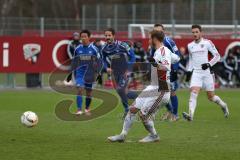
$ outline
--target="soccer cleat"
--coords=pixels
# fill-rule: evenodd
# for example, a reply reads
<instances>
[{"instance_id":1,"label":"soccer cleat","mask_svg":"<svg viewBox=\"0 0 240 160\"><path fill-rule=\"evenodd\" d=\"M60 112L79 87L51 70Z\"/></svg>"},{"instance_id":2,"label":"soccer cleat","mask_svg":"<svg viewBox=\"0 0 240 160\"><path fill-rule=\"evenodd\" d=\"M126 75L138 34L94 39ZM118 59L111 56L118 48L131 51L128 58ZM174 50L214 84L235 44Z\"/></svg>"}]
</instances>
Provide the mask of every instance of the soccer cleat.
<instances>
[{"instance_id":1,"label":"soccer cleat","mask_svg":"<svg viewBox=\"0 0 240 160\"><path fill-rule=\"evenodd\" d=\"M90 109L85 109L85 114L87 115L91 115Z\"/></svg>"},{"instance_id":2,"label":"soccer cleat","mask_svg":"<svg viewBox=\"0 0 240 160\"><path fill-rule=\"evenodd\" d=\"M157 142L161 139L160 138L158 135L154 135L150 134L149 135L138 141L141 143L144 143Z\"/></svg>"},{"instance_id":3,"label":"soccer cleat","mask_svg":"<svg viewBox=\"0 0 240 160\"><path fill-rule=\"evenodd\" d=\"M229 117L229 112L227 104L226 103L225 107L222 107L222 110L224 114L224 117L227 118Z\"/></svg>"},{"instance_id":4,"label":"soccer cleat","mask_svg":"<svg viewBox=\"0 0 240 160\"><path fill-rule=\"evenodd\" d=\"M79 110L74 114L78 115L82 115L83 114L82 110Z\"/></svg>"},{"instance_id":5,"label":"soccer cleat","mask_svg":"<svg viewBox=\"0 0 240 160\"><path fill-rule=\"evenodd\" d=\"M125 140L125 136L122 134L119 135L111 136L107 138L110 142L124 142Z\"/></svg>"},{"instance_id":6,"label":"soccer cleat","mask_svg":"<svg viewBox=\"0 0 240 160\"><path fill-rule=\"evenodd\" d=\"M192 121L193 119L188 113L184 112L182 114L184 119L189 120L187 121Z\"/></svg>"}]
</instances>

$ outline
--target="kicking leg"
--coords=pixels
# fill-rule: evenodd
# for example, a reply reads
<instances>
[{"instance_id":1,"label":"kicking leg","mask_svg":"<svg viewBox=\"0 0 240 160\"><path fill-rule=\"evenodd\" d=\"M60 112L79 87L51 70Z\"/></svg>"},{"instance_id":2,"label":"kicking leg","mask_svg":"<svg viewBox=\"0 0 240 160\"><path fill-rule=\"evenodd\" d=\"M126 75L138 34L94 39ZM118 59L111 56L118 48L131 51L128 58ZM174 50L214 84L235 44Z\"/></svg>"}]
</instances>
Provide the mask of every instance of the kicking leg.
<instances>
[{"instance_id":1,"label":"kicking leg","mask_svg":"<svg viewBox=\"0 0 240 160\"><path fill-rule=\"evenodd\" d=\"M219 96L215 95L214 91L207 91L207 95L209 100L215 103L220 106L223 112L224 112L224 116L227 118L229 115L229 113L227 105Z\"/></svg>"}]
</instances>

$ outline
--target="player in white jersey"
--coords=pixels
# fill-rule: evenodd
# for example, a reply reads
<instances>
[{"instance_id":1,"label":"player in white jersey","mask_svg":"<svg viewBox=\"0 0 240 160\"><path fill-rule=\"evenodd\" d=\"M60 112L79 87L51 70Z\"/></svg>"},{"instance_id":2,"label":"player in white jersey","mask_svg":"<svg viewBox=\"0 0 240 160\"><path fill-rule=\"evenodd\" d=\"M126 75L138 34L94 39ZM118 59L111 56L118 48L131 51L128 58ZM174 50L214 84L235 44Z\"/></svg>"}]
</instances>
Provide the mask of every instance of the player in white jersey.
<instances>
[{"instance_id":1,"label":"player in white jersey","mask_svg":"<svg viewBox=\"0 0 240 160\"><path fill-rule=\"evenodd\" d=\"M189 107L189 113L183 112L183 117L189 121L192 121L196 107L197 103L197 99L199 92L202 88L206 90L207 94L209 100L219 105L224 113L224 116L227 118L229 115L227 104L218 97L214 92L215 89L214 84L214 74L211 73L211 67L217 63L220 59L220 55L214 45L211 41L203 38L202 35L202 29L200 25L192 25L192 32L194 37L194 41L188 44L189 58L189 64L188 71L193 71L193 73L191 79L190 88L191 94L190 92ZM209 62L208 57L208 52L210 52L213 56L211 60Z\"/></svg>"},{"instance_id":2,"label":"player in white jersey","mask_svg":"<svg viewBox=\"0 0 240 160\"><path fill-rule=\"evenodd\" d=\"M123 128L121 134L114 136L108 137L108 140L112 142L124 142L130 128L135 119L137 113L139 112L140 117L145 128L150 134L138 142L152 142L159 141L159 137L154 127L153 116L158 110L161 106L165 106L169 102L170 96L170 77L171 65L172 61L179 62L179 57L171 52L167 47L163 46L164 32L154 31L151 34L151 39L150 43L153 43L153 46L155 46L156 50L152 59L151 60L152 67L151 76L151 84L144 89L132 105L124 121Z\"/></svg>"}]
</instances>

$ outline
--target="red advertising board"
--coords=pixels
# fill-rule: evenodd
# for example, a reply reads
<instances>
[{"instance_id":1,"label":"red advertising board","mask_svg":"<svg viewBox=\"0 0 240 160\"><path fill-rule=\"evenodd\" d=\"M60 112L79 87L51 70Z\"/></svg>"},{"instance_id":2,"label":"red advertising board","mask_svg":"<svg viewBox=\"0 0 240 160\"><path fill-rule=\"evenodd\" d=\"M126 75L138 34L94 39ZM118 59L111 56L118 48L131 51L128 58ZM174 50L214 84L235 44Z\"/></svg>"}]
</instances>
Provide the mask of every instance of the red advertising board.
<instances>
[{"instance_id":1,"label":"red advertising board","mask_svg":"<svg viewBox=\"0 0 240 160\"><path fill-rule=\"evenodd\" d=\"M61 65L64 62L69 59L68 58L66 49L68 41L68 38L60 37L56 38L46 37L12 37L9 36L5 37L0 37L0 72L3 73L11 72L16 73L24 72L27 73L50 72L58 68L63 71L68 69L68 67ZM226 39L217 39L211 41L215 44L221 55L224 55L228 49L233 47L237 45L240 46L240 40ZM187 44L192 40L190 39L175 39L178 48L185 47L186 49ZM143 45L146 49L148 45L148 39L142 39Z\"/></svg>"}]
</instances>

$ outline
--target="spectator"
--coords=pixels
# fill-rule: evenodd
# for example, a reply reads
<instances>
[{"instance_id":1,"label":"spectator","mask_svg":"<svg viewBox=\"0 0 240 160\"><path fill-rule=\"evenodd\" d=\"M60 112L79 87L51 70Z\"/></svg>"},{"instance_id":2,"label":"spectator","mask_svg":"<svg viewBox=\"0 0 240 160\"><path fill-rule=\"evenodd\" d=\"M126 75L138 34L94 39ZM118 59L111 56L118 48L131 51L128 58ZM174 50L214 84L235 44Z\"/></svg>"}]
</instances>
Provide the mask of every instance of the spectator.
<instances>
[{"instance_id":1,"label":"spectator","mask_svg":"<svg viewBox=\"0 0 240 160\"><path fill-rule=\"evenodd\" d=\"M239 79L240 75L240 46L236 46L235 52L236 58L237 56L238 68L237 72L238 76L237 76Z\"/></svg>"},{"instance_id":2,"label":"spectator","mask_svg":"<svg viewBox=\"0 0 240 160\"><path fill-rule=\"evenodd\" d=\"M136 42L135 41L133 46L134 50L136 59L136 62L146 62L147 58L147 55L143 47L142 48L142 43L139 41Z\"/></svg>"},{"instance_id":3,"label":"spectator","mask_svg":"<svg viewBox=\"0 0 240 160\"><path fill-rule=\"evenodd\" d=\"M71 86L69 85L73 85L72 77L72 73L75 71L72 71L72 69L76 67L73 66L75 65L74 60L75 55L74 55L75 53L74 52L76 48L80 43L81 45L80 38L80 34L78 32L74 32L73 35L72 39L69 43L67 47L67 53L70 59L71 59L71 71L69 75L67 77L65 81L64 79L64 85Z\"/></svg>"},{"instance_id":4,"label":"spectator","mask_svg":"<svg viewBox=\"0 0 240 160\"><path fill-rule=\"evenodd\" d=\"M233 75L236 75L236 77L238 80L239 82L239 77L237 73L238 69L238 63L237 56L233 54L233 50L231 49L226 57L224 58L223 63L225 67L227 75L228 75L228 82L230 86L233 86Z\"/></svg>"},{"instance_id":5,"label":"spectator","mask_svg":"<svg viewBox=\"0 0 240 160\"><path fill-rule=\"evenodd\" d=\"M99 49L97 50L101 51L105 43L106 42L101 41L100 39L96 39L94 42L94 45ZM103 73L107 73L105 72L107 71L101 70L101 74L98 75L97 79L97 83L101 86L103 86ZM101 56L102 58L102 55Z\"/></svg>"},{"instance_id":6,"label":"spectator","mask_svg":"<svg viewBox=\"0 0 240 160\"><path fill-rule=\"evenodd\" d=\"M189 82L190 78L187 78L187 74L188 76L187 72L188 72L186 68L189 60L189 57L187 53L186 52L186 48L182 47L180 47L179 52L180 50L181 61L180 59L179 65L178 76L179 74L178 79L178 83L179 83L181 88L188 88L189 86L188 82ZM188 81L186 81L187 79Z\"/></svg>"}]
</instances>

